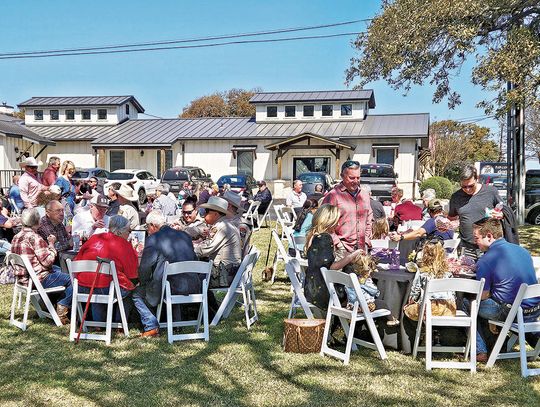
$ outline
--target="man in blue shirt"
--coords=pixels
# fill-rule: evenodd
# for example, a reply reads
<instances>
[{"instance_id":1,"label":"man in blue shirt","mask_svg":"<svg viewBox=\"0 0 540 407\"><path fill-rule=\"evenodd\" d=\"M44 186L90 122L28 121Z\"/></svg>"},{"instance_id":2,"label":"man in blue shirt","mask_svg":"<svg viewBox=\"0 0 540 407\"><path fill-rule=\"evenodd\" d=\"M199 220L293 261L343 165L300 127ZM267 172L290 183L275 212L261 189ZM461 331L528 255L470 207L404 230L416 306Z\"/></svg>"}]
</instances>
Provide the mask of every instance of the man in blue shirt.
<instances>
[{"instance_id":1,"label":"man in blue shirt","mask_svg":"<svg viewBox=\"0 0 540 407\"><path fill-rule=\"evenodd\" d=\"M484 289L478 311L479 321L477 333L477 361L486 363L488 355L486 340L493 340L493 336L487 327L487 320L505 320L522 283L537 284L537 280L531 256L527 250L518 245L507 242L503 237L502 225L499 220L491 218L485 218L473 224L473 232L475 243L485 253L478 261L476 265L477 269L476 279L485 279ZM533 298L522 301L525 322L539 319L540 314L540 298Z\"/></svg>"}]
</instances>

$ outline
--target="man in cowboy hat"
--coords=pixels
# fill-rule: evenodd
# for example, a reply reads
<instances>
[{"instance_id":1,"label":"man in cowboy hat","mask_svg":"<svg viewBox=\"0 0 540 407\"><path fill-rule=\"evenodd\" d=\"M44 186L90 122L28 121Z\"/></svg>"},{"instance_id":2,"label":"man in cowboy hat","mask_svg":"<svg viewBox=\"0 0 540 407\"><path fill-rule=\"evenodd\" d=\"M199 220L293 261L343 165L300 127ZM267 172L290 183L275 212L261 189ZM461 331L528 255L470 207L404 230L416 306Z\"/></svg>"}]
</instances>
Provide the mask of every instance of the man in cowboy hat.
<instances>
[{"instance_id":1,"label":"man in cowboy hat","mask_svg":"<svg viewBox=\"0 0 540 407\"><path fill-rule=\"evenodd\" d=\"M28 157L20 164L25 170L25 171L19 180L19 184L20 194L26 208L32 208L36 206L37 196L41 191L48 190L47 186L42 185L38 177L38 168L39 164L34 157Z\"/></svg>"},{"instance_id":2,"label":"man in cowboy hat","mask_svg":"<svg viewBox=\"0 0 540 407\"><path fill-rule=\"evenodd\" d=\"M242 253L244 253L244 250L249 243L253 226L249 220L242 217L242 215L245 211L242 205L242 199L240 195L231 191L226 191L222 197L228 202L228 212L227 218L238 230L240 234L241 241Z\"/></svg>"},{"instance_id":3,"label":"man in cowboy hat","mask_svg":"<svg viewBox=\"0 0 540 407\"><path fill-rule=\"evenodd\" d=\"M119 188L114 190L118 200L119 204L118 214L124 217L129 220L131 230L136 229L140 225L140 221L138 212L132 202L137 200L137 197L135 196L133 188L125 184L121 184Z\"/></svg>"},{"instance_id":4,"label":"man in cowboy hat","mask_svg":"<svg viewBox=\"0 0 540 407\"><path fill-rule=\"evenodd\" d=\"M211 288L220 287L226 287L230 285L242 260L242 252L240 234L238 230L226 216L228 212L228 203L225 199L214 196L209 198L206 204L200 206L206 210L204 219L211 229L208 238L199 244L194 245L196 255L200 258L210 258L213 262L212 274L209 285Z\"/></svg>"},{"instance_id":5,"label":"man in cowboy hat","mask_svg":"<svg viewBox=\"0 0 540 407\"><path fill-rule=\"evenodd\" d=\"M77 234L81 236L85 235L87 239L94 234L103 233L108 231L107 227L108 223L108 217L106 217L106 213L109 206L108 201L103 195L97 195L91 199L89 207L82 210L73 217L72 230L72 234Z\"/></svg>"}]
</instances>

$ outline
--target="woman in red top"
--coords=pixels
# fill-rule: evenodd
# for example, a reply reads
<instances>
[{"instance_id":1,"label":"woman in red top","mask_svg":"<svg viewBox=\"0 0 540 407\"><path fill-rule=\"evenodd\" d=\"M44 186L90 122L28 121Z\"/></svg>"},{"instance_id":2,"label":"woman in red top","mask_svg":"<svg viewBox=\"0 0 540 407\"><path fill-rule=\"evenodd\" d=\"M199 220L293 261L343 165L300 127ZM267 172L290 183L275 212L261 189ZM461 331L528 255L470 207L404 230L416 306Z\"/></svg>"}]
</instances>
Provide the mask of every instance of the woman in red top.
<instances>
[{"instance_id":1,"label":"woman in red top","mask_svg":"<svg viewBox=\"0 0 540 407\"><path fill-rule=\"evenodd\" d=\"M135 287L133 280L138 278L138 259L137 254L130 243L127 241L130 231L129 221L125 218L119 215L115 215L110 218L109 225L109 232L100 234L93 235L81 248L74 260L96 260L97 256L114 261L120 287L122 298L126 298ZM95 272L84 272L76 274L80 288L80 292L89 292L95 278ZM95 285L94 294L108 294L110 283L112 279L109 275L100 275L97 280ZM106 311L106 304L92 304L92 313L94 321L105 321ZM125 315L129 314L127 307Z\"/></svg>"}]
</instances>

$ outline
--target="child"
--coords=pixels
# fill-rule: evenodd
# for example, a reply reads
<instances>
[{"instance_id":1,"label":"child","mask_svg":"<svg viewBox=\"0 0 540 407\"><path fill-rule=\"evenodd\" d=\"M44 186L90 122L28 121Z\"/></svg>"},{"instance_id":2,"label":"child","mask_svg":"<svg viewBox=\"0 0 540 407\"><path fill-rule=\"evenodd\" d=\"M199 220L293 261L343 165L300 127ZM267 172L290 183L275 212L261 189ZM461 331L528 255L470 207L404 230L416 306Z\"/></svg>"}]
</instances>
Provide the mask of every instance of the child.
<instances>
[{"instance_id":1,"label":"child","mask_svg":"<svg viewBox=\"0 0 540 407\"><path fill-rule=\"evenodd\" d=\"M372 239L376 240L379 239L386 239L389 235L389 226L388 222L386 218L380 218L375 220L374 221L372 227Z\"/></svg>"},{"instance_id":2,"label":"child","mask_svg":"<svg viewBox=\"0 0 540 407\"><path fill-rule=\"evenodd\" d=\"M348 266L358 277L360 287L368 305L369 310L372 312L376 309L388 309L388 306L381 300L376 299L380 294L380 292L374 283L371 277L371 273L376 271L377 263L374 258L368 255L360 255ZM355 302L359 300L356 295L356 291L352 288L346 287L347 297L348 300L347 309L352 309ZM400 321L391 314L387 316L387 326L398 326Z\"/></svg>"}]
</instances>

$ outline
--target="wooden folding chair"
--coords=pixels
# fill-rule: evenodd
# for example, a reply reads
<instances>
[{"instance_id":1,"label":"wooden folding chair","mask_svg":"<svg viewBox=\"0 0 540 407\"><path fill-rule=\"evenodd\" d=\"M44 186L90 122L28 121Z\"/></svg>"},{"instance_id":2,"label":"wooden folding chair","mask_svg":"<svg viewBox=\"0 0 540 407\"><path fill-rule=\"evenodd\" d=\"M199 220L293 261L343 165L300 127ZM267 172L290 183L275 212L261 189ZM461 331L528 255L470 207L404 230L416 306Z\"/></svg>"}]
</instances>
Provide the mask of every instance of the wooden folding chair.
<instances>
[{"instance_id":1,"label":"wooden folding chair","mask_svg":"<svg viewBox=\"0 0 540 407\"><path fill-rule=\"evenodd\" d=\"M377 350L381 359L387 359L385 350L373 319L389 315L390 311L386 309L377 309L371 313L359 283L358 278L354 273L348 274L338 271L329 270L323 267L321 271L327 286L330 293L330 297L322 345L320 354L324 356L326 354L342 360L346 366L349 363L351 350L356 350L356 345L364 346L370 349ZM345 352L332 349L327 345L330 338L330 328L332 316L338 317L342 325L347 337ZM335 284L340 284L348 288L353 288L359 301L355 301L354 305L352 310L342 307L335 288ZM370 342L353 337L357 322L365 321L374 342Z\"/></svg>"},{"instance_id":2,"label":"wooden folding chair","mask_svg":"<svg viewBox=\"0 0 540 407\"><path fill-rule=\"evenodd\" d=\"M470 369L471 373L476 371L476 332L478 308L481 297L484 284L484 279L478 280L455 278L431 279L426 286L420 309L414 346L413 351L413 357L416 358L418 352L421 351L425 352L426 371L434 368L445 368ZM435 293L448 291L465 293L475 295L475 297L471 302L470 316L463 311L457 310L456 316L433 316L431 308L431 298ZM466 347L437 346L433 349L432 342L432 330L434 326L453 327L461 327L468 328L468 338ZM456 362L432 361L432 355L433 351L443 353L464 353L465 357L470 353L468 362ZM425 346L419 346L422 326L424 323L422 315L425 315Z\"/></svg>"},{"instance_id":3,"label":"wooden folding chair","mask_svg":"<svg viewBox=\"0 0 540 407\"><path fill-rule=\"evenodd\" d=\"M207 262L195 261L186 261L182 262L172 263L165 262L162 283L162 296L157 308L157 318L160 319L163 302L166 307L166 323L160 323L160 327L167 327L168 341L171 345L174 341L197 339L202 339L209 341L208 293L208 286L212 268L212 261ZM167 279L169 276L187 273L194 273L203 274L205 278L202 283L202 292L186 295L172 294L170 283ZM172 309L172 305L180 305L182 304L200 304L198 316L196 320L174 321ZM173 334L173 328L178 327L186 327L188 326L195 326L197 332L186 334ZM199 332L202 321L203 327L203 333Z\"/></svg>"},{"instance_id":4,"label":"wooden folding chair","mask_svg":"<svg viewBox=\"0 0 540 407\"><path fill-rule=\"evenodd\" d=\"M52 303L49 298L48 294L53 293L60 293L64 291L65 287L61 286L44 289L27 256L11 253L7 255L6 263L12 267L21 267L25 269L29 276L28 283L26 286L16 281L14 285L13 296L10 315L10 323L22 330L26 330L29 310L30 302L40 318L51 318L57 326L62 326L60 319ZM22 321L17 320L15 316L16 309L20 309L22 305L22 297L25 296L23 315ZM46 312L40 305L40 299L46 307Z\"/></svg>"},{"instance_id":5,"label":"wooden folding chair","mask_svg":"<svg viewBox=\"0 0 540 407\"><path fill-rule=\"evenodd\" d=\"M532 362L537 359L540 353L540 339L537 343L534 350L527 352L527 345L525 339L525 333L540 332L540 321L524 322L524 318L523 309L521 305L523 300L540 297L540 284L530 285L522 283L513 303L505 322L490 320L489 323L502 327L490 356L486 365L487 368L491 368L498 359L520 358L521 373L523 377L540 374L540 368L534 369L528 368L527 361L528 356ZM517 338L519 345L519 352L512 352L500 353L502 347L507 336L510 335L509 345L510 349L515 343Z\"/></svg>"},{"instance_id":6,"label":"wooden folding chair","mask_svg":"<svg viewBox=\"0 0 540 407\"><path fill-rule=\"evenodd\" d=\"M83 260L73 261L67 258L66 263L72 280L73 290L71 313L70 341L76 341L79 324L83 316L83 304L90 303L107 305L107 312L106 321L91 321L85 320L83 326L83 331L80 335L79 340L96 340L105 341L106 345L111 345L112 328L118 328L122 330L125 337L129 337L129 333L128 324L114 261L107 263L99 263L99 269L97 261ZM100 294L92 293L92 297L87 293L80 292L80 287L77 275L82 272L97 273L111 277L108 294ZM115 303L119 305L118 306L121 322L113 322L113 311ZM96 327L105 328L105 333L101 334L96 332L88 333L88 327Z\"/></svg>"},{"instance_id":7,"label":"wooden folding chair","mask_svg":"<svg viewBox=\"0 0 540 407\"><path fill-rule=\"evenodd\" d=\"M227 318L234 307L236 303L238 296L242 295L242 304L244 308L245 317L247 328L250 329L251 325L258 320L258 315L256 305L256 298L253 283L252 272L260 256L260 252L253 247L249 254L243 260L234 278L229 287L209 289L214 293L224 293L225 295L211 323L211 327L217 325L222 318Z\"/></svg>"}]
</instances>

